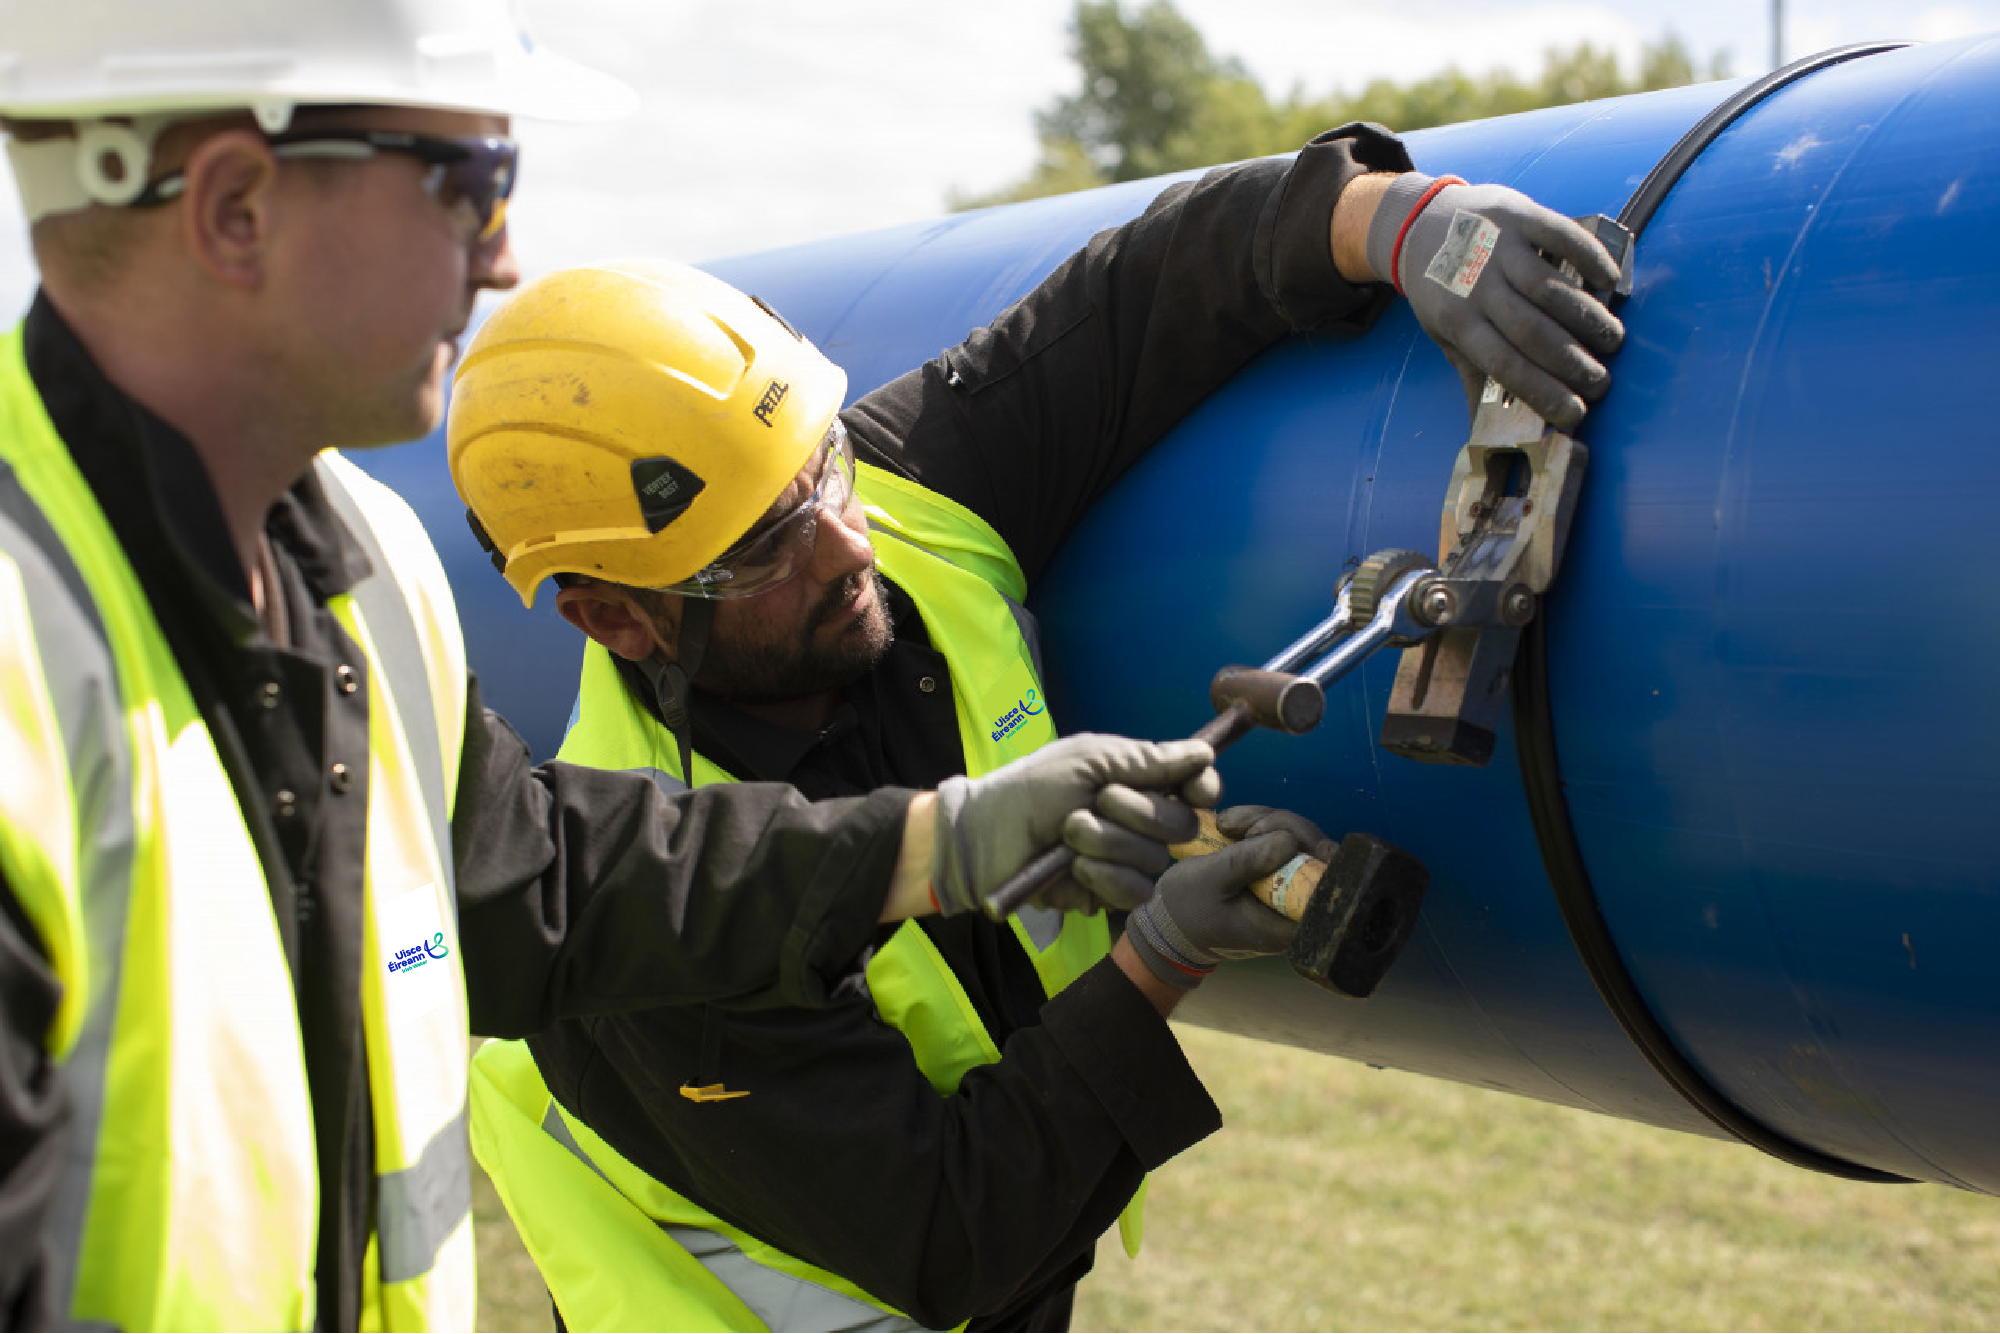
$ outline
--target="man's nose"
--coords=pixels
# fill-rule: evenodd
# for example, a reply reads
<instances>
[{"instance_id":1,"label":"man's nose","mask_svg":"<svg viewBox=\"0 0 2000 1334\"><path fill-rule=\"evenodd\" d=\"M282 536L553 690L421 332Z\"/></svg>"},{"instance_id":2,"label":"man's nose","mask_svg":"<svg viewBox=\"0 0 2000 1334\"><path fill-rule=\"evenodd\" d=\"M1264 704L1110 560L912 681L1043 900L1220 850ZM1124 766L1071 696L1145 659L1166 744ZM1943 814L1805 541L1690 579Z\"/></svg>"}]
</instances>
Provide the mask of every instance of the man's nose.
<instances>
[{"instance_id":1,"label":"man's nose","mask_svg":"<svg viewBox=\"0 0 2000 1334\"><path fill-rule=\"evenodd\" d=\"M825 582L831 582L872 565L874 558L873 546L868 536L865 511L857 497L851 495L840 515L822 514L816 528L812 565L814 576Z\"/></svg>"},{"instance_id":2,"label":"man's nose","mask_svg":"<svg viewBox=\"0 0 2000 1334\"><path fill-rule=\"evenodd\" d=\"M514 288L521 280L522 270L511 243L511 228L503 225L493 237L472 241L472 256L469 276L476 287L504 291Z\"/></svg>"}]
</instances>

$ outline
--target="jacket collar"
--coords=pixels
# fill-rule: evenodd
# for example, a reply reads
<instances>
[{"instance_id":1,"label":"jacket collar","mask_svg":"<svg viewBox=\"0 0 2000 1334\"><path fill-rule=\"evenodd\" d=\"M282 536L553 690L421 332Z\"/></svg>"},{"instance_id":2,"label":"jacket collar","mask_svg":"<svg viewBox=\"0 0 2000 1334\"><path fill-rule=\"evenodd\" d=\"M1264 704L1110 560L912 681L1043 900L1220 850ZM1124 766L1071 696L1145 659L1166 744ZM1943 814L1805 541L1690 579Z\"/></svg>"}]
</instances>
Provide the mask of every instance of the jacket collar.
<instances>
[{"instance_id":1,"label":"jacket collar","mask_svg":"<svg viewBox=\"0 0 2000 1334\"><path fill-rule=\"evenodd\" d=\"M107 377L43 293L38 291L23 324L23 347L28 372L50 418L132 562L150 588L174 587L234 642L247 643L258 630L247 579L228 537L219 499L199 455L183 435L126 394ZM368 558L329 504L316 470L309 470L271 509L264 529L277 554L297 569L310 596L320 603L352 587L371 570Z\"/></svg>"}]
</instances>

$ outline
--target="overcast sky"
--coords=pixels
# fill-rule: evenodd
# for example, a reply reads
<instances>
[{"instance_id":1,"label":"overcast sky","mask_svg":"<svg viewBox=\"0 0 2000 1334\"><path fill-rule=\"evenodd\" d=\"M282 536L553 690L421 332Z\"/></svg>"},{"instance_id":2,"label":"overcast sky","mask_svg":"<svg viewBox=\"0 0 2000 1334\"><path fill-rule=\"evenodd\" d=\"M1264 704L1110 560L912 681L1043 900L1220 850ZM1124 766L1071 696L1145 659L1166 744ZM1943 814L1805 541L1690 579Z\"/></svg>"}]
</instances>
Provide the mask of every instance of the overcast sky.
<instances>
[{"instance_id":1,"label":"overcast sky","mask_svg":"<svg viewBox=\"0 0 2000 1334\"><path fill-rule=\"evenodd\" d=\"M1022 176L1036 156L1031 114L1077 83L1067 49L1070 0L523 0L535 33L550 48L620 74L642 93L637 116L612 126L572 127L522 122L523 180L511 216L516 246L530 273L618 254L653 254L691 262L920 219L944 211L948 190L987 191ZM1630 71L1641 43L1675 31L1701 63L1724 51L1739 76L1771 67L1772 21L1768 0L1176 0L1216 53L1238 56L1272 92L1357 90L1375 76L1408 81L1443 69L1539 71L1544 48L1588 39L1617 49ZM1889 37L1934 40L2000 29L2000 1L1785 0L1783 54L1787 59L1851 41ZM10 189L0 193L0 310L24 309L32 285L17 198Z\"/></svg>"}]
</instances>

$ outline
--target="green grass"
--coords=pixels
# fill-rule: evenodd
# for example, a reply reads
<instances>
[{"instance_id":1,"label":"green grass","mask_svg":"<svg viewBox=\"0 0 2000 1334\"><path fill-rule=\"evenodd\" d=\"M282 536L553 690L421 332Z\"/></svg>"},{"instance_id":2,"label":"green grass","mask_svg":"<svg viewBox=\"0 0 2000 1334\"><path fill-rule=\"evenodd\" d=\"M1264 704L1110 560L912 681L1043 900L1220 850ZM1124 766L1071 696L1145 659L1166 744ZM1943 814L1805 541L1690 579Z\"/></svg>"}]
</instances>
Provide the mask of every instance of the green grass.
<instances>
[{"instance_id":1,"label":"green grass","mask_svg":"<svg viewBox=\"0 0 2000 1334\"><path fill-rule=\"evenodd\" d=\"M475 1162L473 1178L475 1240L477 1249L478 1287L477 1329L484 1331L553 1331L552 1307L549 1295L502 1205L489 1177Z\"/></svg>"},{"instance_id":2,"label":"green grass","mask_svg":"<svg viewBox=\"0 0 2000 1334\"><path fill-rule=\"evenodd\" d=\"M1099 1247L1098 1267L1079 1293L1077 1330L1988 1330L2000 1328L2000 1200L1930 1185L1866 1186L1792 1168L1744 1147L1179 1025L1176 1031L1227 1118L1225 1129L1154 1175L1142 1257L1127 1262L1114 1236ZM550 1330L548 1300L483 1175L476 1180L481 1246L480 1329Z\"/></svg>"}]
</instances>

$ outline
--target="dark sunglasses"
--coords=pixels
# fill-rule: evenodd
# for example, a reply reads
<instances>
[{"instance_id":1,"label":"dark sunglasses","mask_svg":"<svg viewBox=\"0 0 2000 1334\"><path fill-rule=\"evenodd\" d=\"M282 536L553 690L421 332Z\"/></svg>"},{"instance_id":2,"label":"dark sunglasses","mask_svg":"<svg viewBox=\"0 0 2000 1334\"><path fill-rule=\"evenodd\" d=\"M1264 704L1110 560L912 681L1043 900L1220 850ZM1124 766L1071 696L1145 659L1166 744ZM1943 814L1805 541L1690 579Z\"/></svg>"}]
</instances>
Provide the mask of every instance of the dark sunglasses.
<instances>
[{"instance_id":1,"label":"dark sunglasses","mask_svg":"<svg viewBox=\"0 0 2000 1334\"><path fill-rule=\"evenodd\" d=\"M362 160L384 153L413 157L428 168L424 187L446 209L463 218L471 238L484 241L497 234L505 224L506 205L517 177L519 151L517 141L501 137L440 137L401 131L369 129L329 129L266 137L275 157ZM183 173L177 169L149 183L132 202L133 208L157 205L178 197L185 185Z\"/></svg>"}]
</instances>

